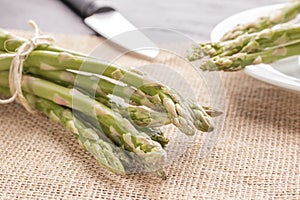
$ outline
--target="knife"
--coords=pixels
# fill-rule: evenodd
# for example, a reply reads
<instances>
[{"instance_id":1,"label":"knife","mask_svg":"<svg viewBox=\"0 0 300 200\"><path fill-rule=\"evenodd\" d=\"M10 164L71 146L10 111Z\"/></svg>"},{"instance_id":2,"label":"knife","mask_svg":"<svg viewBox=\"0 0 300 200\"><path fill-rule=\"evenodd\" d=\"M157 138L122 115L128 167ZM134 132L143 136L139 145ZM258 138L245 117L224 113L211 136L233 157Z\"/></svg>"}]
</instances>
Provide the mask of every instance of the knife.
<instances>
[{"instance_id":1,"label":"knife","mask_svg":"<svg viewBox=\"0 0 300 200\"><path fill-rule=\"evenodd\" d=\"M96 32L102 36L108 39L114 43L126 49L150 58L154 58L158 55L159 51L158 47L146 36L143 33L136 29L136 27L125 18L116 10L113 8L112 3L108 1L96 0L61 0L64 2L75 11L78 15L84 19L84 23Z\"/></svg>"}]
</instances>

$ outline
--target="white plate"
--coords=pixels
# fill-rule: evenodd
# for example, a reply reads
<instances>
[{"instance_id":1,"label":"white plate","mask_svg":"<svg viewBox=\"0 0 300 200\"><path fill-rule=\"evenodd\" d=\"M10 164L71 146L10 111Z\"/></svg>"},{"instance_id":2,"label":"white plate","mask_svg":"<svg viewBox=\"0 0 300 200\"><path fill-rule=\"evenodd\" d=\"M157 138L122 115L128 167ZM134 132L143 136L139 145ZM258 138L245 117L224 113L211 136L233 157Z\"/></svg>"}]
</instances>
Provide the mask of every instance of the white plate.
<instances>
[{"instance_id":1,"label":"white plate","mask_svg":"<svg viewBox=\"0 0 300 200\"><path fill-rule=\"evenodd\" d=\"M293 57L291 58L285 59L272 64L263 64L247 66L244 70L245 73L257 79L268 83L277 86L287 89L295 91L300 92L300 64L298 57ZM224 34L238 24L243 23L249 22L254 20L261 16L265 16L269 14L273 10L281 7L285 4L274 4L276 5L271 5L252 9L241 12L227 18L221 22L217 25L215 27L211 33L211 41L219 41Z\"/></svg>"}]
</instances>

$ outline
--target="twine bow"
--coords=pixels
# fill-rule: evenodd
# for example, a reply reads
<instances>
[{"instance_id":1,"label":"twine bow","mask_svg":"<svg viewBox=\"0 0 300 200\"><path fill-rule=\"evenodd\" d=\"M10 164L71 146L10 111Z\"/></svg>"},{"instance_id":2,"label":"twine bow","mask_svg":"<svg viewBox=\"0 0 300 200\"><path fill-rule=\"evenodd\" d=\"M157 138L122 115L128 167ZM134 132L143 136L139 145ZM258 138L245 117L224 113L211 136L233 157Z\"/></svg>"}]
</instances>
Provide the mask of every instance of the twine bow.
<instances>
[{"instance_id":1,"label":"twine bow","mask_svg":"<svg viewBox=\"0 0 300 200\"><path fill-rule=\"evenodd\" d=\"M37 46L42 45L49 45L53 44L54 40L53 36L45 35L41 34L40 30L37 25L34 21L30 20L29 23L34 30L35 32L34 37L25 41L16 51L17 52L2 54L1 53L0 58L13 58L10 66L9 75L9 85L10 91L12 96L10 98L6 99L0 99L0 104L5 104L10 103L16 100L18 100L28 112L34 113L34 111L24 96L22 90L22 80L23 64L26 59L28 56ZM4 46L6 49L5 45Z\"/></svg>"}]
</instances>

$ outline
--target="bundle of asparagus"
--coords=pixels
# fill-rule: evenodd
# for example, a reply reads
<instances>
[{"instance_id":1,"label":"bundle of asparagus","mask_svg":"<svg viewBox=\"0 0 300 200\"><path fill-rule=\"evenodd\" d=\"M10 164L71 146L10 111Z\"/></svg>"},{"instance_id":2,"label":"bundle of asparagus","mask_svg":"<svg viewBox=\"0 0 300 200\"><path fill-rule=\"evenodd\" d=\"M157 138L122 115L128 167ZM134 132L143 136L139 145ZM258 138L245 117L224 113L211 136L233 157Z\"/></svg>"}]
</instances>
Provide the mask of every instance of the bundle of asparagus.
<instances>
[{"instance_id":1,"label":"bundle of asparagus","mask_svg":"<svg viewBox=\"0 0 300 200\"><path fill-rule=\"evenodd\" d=\"M295 0L288 3L280 9L274 10L271 14L266 17L262 17L250 23L237 25L234 29L229 31L225 34L220 42L212 42L202 43L195 46L188 57L190 61L202 59L200 66L200 69L212 71L216 70L231 71L242 70L245 66L263 63L271 63L282 59L300 54L300 23L293 21L300 12L300 0Z\"/></svg>"},{"instance_id":2,"label":"bundle of asparagus","mask_svg":"<svg viewBox=\"0 0 300 200\"><path fill-rule=\"evenodd\" d=\"M23 71L21 85L24 97L32 108L44 114L54 121L59 122L76 136L83 147L94 156L98 163L117 174L124 174L137 171L137 169L155 173L164 178L163 162L167 155L164 148L170 140L165 137L160 128L169 124L173 124L184 133L188 135L194 135L197 130L208 131L213 131L213 121L211 117L220 114L210 107L204 107L195 102L183 97L175 91L137 72L125 69L120 67L79 53L66 50L53 45L44 44L38 46L26 56L23 65ZM28 40L16 36L4 30L0 30L0 94L11 95L10 70L14 56L9 56ZM86 65L83 72L81 68L82 64Z\"/></svg>"}]
</instances>

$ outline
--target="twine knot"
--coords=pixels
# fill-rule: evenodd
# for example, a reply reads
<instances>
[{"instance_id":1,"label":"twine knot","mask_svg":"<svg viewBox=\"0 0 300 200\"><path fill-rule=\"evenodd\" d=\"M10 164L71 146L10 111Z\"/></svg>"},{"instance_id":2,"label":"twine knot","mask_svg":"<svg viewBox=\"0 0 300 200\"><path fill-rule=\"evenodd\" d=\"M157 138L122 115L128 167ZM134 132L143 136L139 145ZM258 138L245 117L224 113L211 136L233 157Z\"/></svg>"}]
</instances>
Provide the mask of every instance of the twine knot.
<instances>
[{"instance_id":1,"label":"twine knot","mask_svg":"<svg viewBox=\"0 0 300 200\"><path fill-rule=\"evenodd\" d=\"M33 28L35 32L34 36L30 39L25 40L25 41L15 52L2 54L1 53L0 58L13 58L10 66L9 73L9 88L12 96L7 99L0 99L0 104L5 104L10 103L16 100L28 111L31 113L35 112L26 99L23 94L22 89L22 80L23 64L28 56L37 46L42 45L49 45L53 44L54 40L52 36L47 35L43 35L37 25L34 21L30 20L29 25ZM4 44L4 48L6 48L5 46Z\"/></svg>"}]
</instances>

